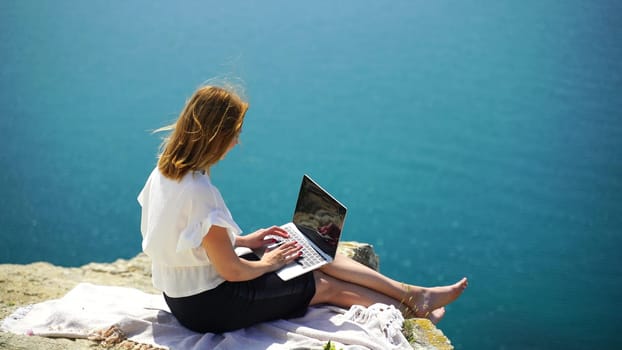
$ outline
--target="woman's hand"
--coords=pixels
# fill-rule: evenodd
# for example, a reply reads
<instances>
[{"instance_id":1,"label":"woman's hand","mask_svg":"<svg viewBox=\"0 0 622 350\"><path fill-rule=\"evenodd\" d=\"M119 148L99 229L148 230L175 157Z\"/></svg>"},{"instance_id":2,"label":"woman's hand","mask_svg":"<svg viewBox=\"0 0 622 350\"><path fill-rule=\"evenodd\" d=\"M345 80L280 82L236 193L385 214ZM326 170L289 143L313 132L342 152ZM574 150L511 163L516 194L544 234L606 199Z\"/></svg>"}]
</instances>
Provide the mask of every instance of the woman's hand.
<instances>
[{"instance_id":1,"label":"woman's hand","mask_svg":"<svg viewBox=\"0 0 622 350\"><path fill-rule=\"evenodd\" d=\"M271 226L273 227L258 230L254 232L244 236L237 237L236 246L247 247L253 249L261 248L265 246L273 244L277 242L277 240L273 238L267 238L267 236L275 236L285 238L289 237L288 233L282 228L277 226Z\"/></svg>"},{"instance_id":2,"label":"woman's hand","mask_svg":"<svg viewBox=\"0 0 622 350\"><path fill-rule=\"evenodd\" d=\"M301 247L295 242L286 242L274 248L268 248L260 261L253 261L244 259L237 256L231 243L230 237L226 228L213 225L203 239L202 246L219 275L228 281L246 281L259 277L265 273L273 271L293 261L300 256ZM260 230L250 235L252 243L262 246L268 242L274 242L274 239L264 239L266 235L273 234L283 237L285 233L281 228L268 228L270 229ZM238 240L243 237L238 237Z\"/></svg>"},{"instance_id":3,"label":"woman's hand","mask_svg":"<svg viewBox=\"0 0 622 350\"><path fill-rule=\"evenodd\" d=\"M261 261L269 265L272 269L272 271L276 270L294 261L301 256L301 251L302 247L297 242L293 241L288 242L284 243L273 249L266 251L262 257Z\"/></svg>"}]
</instances>

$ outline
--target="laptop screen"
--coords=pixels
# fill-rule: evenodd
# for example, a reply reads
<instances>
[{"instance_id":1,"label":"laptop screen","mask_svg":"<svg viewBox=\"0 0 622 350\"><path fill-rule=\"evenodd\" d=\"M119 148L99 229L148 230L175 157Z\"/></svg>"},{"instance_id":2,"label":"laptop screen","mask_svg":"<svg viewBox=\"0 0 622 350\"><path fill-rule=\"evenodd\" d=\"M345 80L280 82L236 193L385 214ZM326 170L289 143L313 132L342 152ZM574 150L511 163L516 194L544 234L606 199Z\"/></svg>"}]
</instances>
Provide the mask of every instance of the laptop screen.
<instances>
[{"instance_id":1,"label":"laptop screen","mask_svg":"<svg viewBox=\"0 0 622 350\"><path fill-rule=\"evenodd\" d=\"M343 227L347 209L338 201L316 183L308 176L304 174L293 219L293 222L298 228L302 232L320 248L324 252L334 258Z\"/></svg>"}]
</instances>

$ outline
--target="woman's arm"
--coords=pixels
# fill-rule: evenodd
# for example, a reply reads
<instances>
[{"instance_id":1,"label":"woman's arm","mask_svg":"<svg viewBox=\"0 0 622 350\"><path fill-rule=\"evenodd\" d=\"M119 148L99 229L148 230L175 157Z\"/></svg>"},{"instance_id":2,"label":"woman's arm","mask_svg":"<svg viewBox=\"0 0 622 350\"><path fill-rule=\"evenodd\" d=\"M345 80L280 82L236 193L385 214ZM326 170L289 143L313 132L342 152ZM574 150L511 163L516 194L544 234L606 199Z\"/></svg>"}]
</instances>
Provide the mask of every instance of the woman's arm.
<instances>
[{"instance_id":1,"label":"woman's arm","mask_svg":"<svg viewBox=\"0 0 622 350\"><path fill-rule=\"evenodd\" d=\"M219 274L227 281L244 281L256 278L268 272L274 271L287 264L293 261L300 256L300 251L301 247L294 242L289 242L279 246L273 250L266 252L259 261L251 261L240 258L236 255L227 232L226 228L218 226L212 226L203 239L202 246L205 250L210 260Z\"/></svg>"},{"instance_id":2,"label":"woman's arm","mask_svg":"<svg viewBox=\"0 0 622 350\"><path fill-rule=\"evenodd\" d=\"M289 236L287 232L282 228L277 226L273 226L265 229L260 229L252 233L248 234L244 236L236 236L235 247L247 247L253 249L257 249L276 242L276 240L272 238L266 239L266 236L278 236L284 238L288 238Z\"/></svg>"}]
</instances>

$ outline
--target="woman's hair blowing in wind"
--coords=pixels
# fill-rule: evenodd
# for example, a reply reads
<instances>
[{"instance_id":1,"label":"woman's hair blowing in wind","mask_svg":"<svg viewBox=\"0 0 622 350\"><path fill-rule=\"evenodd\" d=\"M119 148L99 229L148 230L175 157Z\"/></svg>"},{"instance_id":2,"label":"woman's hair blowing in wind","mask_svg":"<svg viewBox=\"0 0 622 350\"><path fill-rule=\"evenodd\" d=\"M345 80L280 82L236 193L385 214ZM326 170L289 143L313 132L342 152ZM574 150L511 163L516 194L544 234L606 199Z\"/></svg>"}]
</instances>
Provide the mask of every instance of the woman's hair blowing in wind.
<instances>
[{"instance_id":1,"label":"woman's hair blowing in wind","mask_svg":"<svg viewBox=\"0 0 622 350\"><path fill-rule=\"evenodd\" d=\"M156 131L172 130L170 135L164 140L158 162L158 167L161 173L171 179L180 180L188 171L207 171L213 165L223 158L230 146L241 130L245 114L248 108L248 103L242 100L235 92L221 87L209 86L203 86L196 90L188 101L174 124L160 128Z\"/></svg>"}]
</instances>

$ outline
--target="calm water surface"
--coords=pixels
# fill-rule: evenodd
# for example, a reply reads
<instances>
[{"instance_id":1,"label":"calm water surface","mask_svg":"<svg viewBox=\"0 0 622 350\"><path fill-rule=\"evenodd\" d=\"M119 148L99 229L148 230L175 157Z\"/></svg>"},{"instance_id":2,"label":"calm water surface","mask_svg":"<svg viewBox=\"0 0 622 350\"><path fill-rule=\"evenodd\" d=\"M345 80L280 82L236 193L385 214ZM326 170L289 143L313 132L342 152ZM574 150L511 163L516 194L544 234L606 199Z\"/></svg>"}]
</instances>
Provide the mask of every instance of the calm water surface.
<instances>
[{"instance_id":1,"label":"calm water surface","mask_svg":"<svg viewBox=\"0 0 622 350\"><path fill-rule=\"evenodd\" d=\"M358 1L295 3L285 1L169 4L142 0L113 3L101 1L0 2L0 131L4 146L0 156L0 194L3 200L0 215L0 263L24 263L43 260L67 266L132 257L140 251L139 214L136 196L154 164L160 137L150 131L175 119L186 99L201 82L220 74L242 79L251 105L240 144L212 173L239 225L247 231L290 220L302 173L310 174L349 207L344 239L371 242L381 257L381 271L395 278L427 286L452 283L466 274L471 286L459 301L451 305L440 327L459 349L614 349L622 347L617 310L621 310L622 271L619 250L622 245L622 44L621 5L615 1L448 2L398 1L390 4Z\"/></svg>"}]
</instances>

